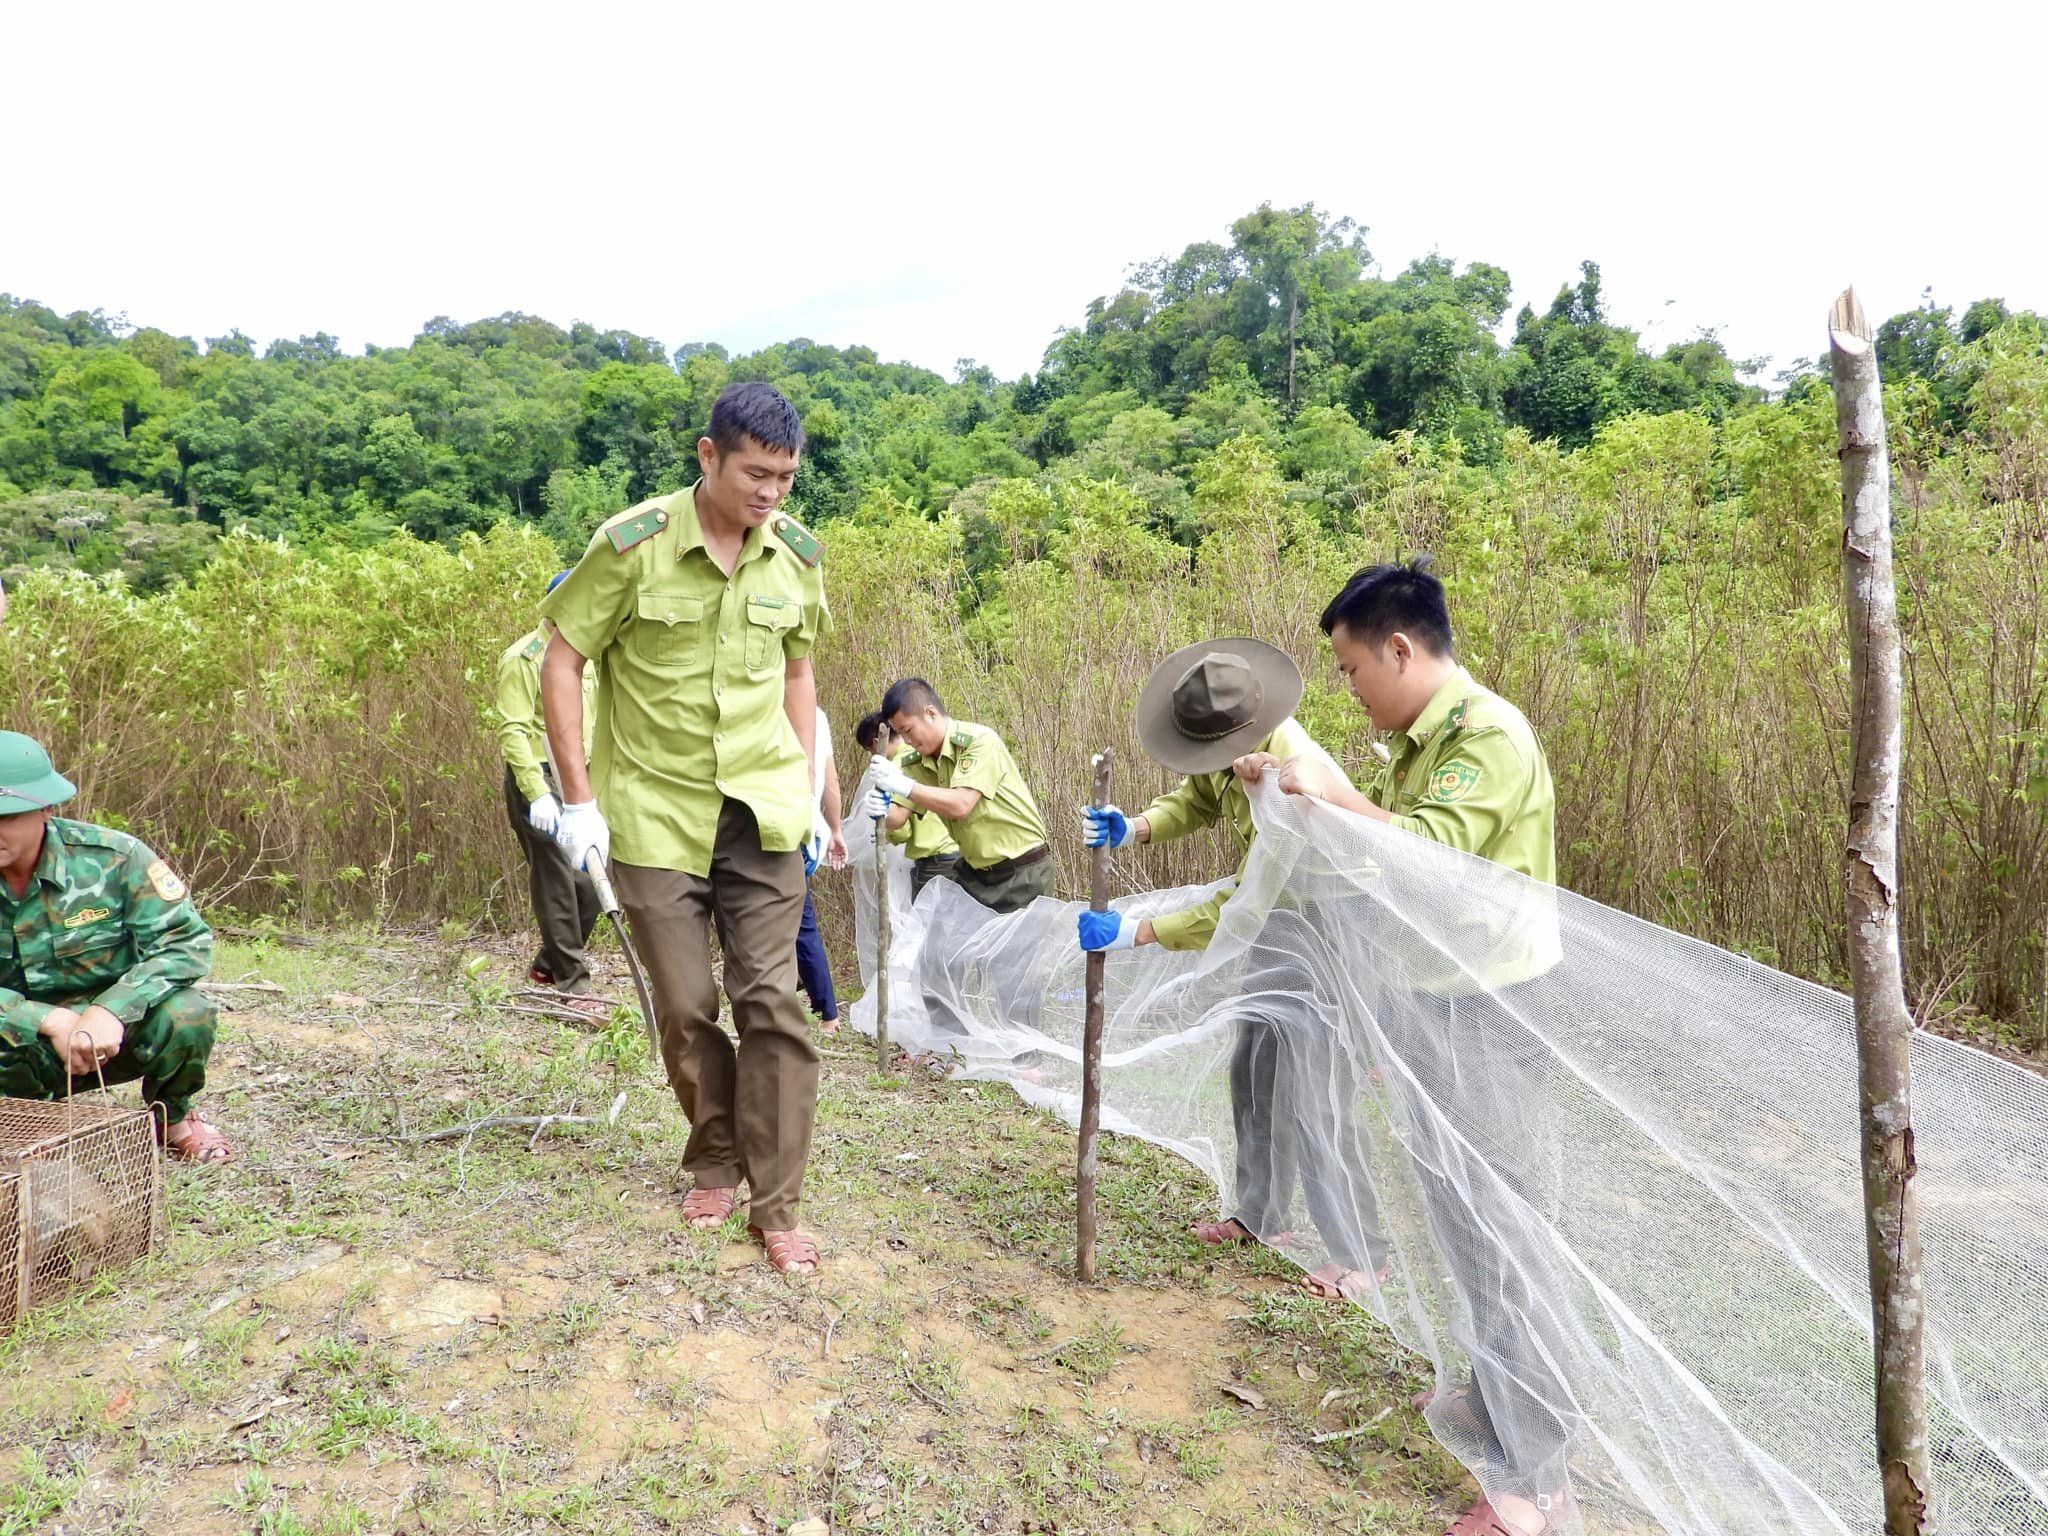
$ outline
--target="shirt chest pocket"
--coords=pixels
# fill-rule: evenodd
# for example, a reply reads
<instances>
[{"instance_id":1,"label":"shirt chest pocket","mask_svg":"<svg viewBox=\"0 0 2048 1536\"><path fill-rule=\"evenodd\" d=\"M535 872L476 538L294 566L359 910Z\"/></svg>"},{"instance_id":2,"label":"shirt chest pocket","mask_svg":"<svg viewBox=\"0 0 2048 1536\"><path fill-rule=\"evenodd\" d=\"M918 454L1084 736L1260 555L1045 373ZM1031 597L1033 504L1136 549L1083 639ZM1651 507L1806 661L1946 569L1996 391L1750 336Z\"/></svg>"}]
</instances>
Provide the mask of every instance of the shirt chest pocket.
<instances>
[{"instance_id":1,"label":"shirt chest pocket","mask_svg":"<svg viewBox=\"0 0 2048 1536\"><path fill-rule=\"evenodd\" d=\"M766 674L782 664L787 633L799 625L802 615L802 605L794 601L776 597L752 596L746 604L746 632L745 663L749 673Z\"/></svg>"},{"instance_id":2,"label":"shirt chest pocket","mask_svg":"<svg viewBox=\"0 0 2048 1536\"><path fill-rule=\"evenodd\" d=\"M60 982L72 976L95 976L111 967L116 968L127 934L123 924L102 919L83 924L75 928L58 927L51 938L52 965Z\"/></svg>"},{"instance_id":3,"label":"shirt chest pocket","mask_svg":"<svg viewBox=\"0 0 2048 1536\"><path fill-rule=\"evenodd\" d=\"M704 602L703 598L649 588L637 594L631 641L634 656L653 667L681 669L699 664L703 656Z\"/></svg>"}]
</instances>

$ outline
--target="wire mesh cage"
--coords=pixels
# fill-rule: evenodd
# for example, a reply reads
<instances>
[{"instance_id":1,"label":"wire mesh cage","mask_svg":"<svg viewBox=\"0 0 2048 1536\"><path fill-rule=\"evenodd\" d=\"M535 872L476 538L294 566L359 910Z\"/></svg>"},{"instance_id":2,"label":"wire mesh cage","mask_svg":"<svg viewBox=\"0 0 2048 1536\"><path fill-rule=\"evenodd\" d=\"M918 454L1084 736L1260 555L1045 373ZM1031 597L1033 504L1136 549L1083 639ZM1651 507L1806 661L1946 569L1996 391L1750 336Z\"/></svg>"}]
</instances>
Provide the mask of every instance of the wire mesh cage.
<instances>
[{"instance_id":1,"label":"wire mesh cage","mask_svg":"<svg viewBox=\"0 0 2048 1536\"><path fill-rule=\"evenodd\" d=\"M0 1332L11 1328L34 1309L87 1284L97 1274L148 1255L162 1242L165 1222L162 1159L151 1112L86 1100L43 1102L0 1097Z\"/></svg>"}]
</instances>

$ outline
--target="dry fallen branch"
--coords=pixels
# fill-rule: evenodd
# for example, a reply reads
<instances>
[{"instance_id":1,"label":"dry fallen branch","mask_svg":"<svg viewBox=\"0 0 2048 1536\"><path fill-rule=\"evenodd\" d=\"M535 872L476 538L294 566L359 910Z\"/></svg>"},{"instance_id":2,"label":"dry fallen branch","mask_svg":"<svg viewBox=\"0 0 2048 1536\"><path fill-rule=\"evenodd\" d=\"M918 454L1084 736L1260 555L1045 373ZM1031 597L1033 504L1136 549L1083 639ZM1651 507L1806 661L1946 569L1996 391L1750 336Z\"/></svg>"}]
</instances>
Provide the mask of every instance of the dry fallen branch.
<instances>
[{"instance_id":1,"label":"dry fallen branch","mask_svg":"<svg viewBox=\"0 0 2048 1536\"><path fill-rule=\"evenodd\" d=\"M546 1017L563 1021L593 1023L590 1016L568 1007L532 1007L515 1004L502 1003L491 1005L495 1011L532 1016Z\"/></svg>"},{"instance_id":2,"label":"dry fallen branch","mask_svg":"<svg viewBox=\"0 0 2048 1536\"><path fill-rule=\"evenodd\" d=\"M246 940L278 943L287 947L312 949L319 947L319 941L304 936L276 931L216 924L211 927L215 933ZM220 896L216 891L215 900Z\"/></svg>"},{"instance_id":3,"label":"dry fallen branch","mask_svg":"<svg viewBox=\"0 0 2048 1536\"><path fill-rule=\"evenodd\" d=\"M594 1117L570 1114L491 1116L432 1131L394 1137L400 1142L419 1143L470 1137L482 1131L503 1128L532 1128L534 1143L550 1127L561 1125L589 1125L597 1123Z\"/></svg>"},{"instance_id":4,"label":"dry fallen branch","mask_svg":"<svg viewBox=\"0 0 2048 1536\"><path fill-rule=\"evenodd\" d=\"M552 989L522 988L512 994L516 997L538 999L544 1002L559 1002L565 995ZM579 999L599 1002L611 1007L624 1006L620 999L593 993L577 994Z\"/></svg>"},{"instance_id":5,"label":"dry fallen branch","mask_svg":"<svg viewBox=\"0 0 2048 1536\"><path fill-rule=\"evenodd\" d=\"M1382 1410L1367 1422L1344 1430L1318 1434L1311 1437L1311 1443L1318 1445L1350 1439L1369 1432L1388 1417L1393 1410L1389 1407Z\"/></svg>"}]
</instances>

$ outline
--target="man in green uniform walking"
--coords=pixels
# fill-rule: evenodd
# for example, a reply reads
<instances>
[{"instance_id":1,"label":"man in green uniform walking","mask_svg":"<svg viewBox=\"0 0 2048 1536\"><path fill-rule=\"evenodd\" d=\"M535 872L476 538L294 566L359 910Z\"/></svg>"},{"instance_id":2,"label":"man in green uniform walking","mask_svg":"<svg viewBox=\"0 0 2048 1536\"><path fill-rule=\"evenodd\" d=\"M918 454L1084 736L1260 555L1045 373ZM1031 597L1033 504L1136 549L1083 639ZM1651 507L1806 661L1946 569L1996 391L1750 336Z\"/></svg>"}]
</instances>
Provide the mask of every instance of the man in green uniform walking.
<instances>
[{"instance_id":1,"label":"man in green uniform walking","mask_svg":"<svg viewBox=\"0 0 2048 1536\"><path fill-rule=\"evenodd\" d=\"M559 780L547 742L540 700L540 669L551 629L543 623L506 648L497 665L494 701L500 752L506 764L505 791L508 820L528 864L530 898L541 941L528 973L535 984L557 990L566 1005L584 1013L603 1014L606 1006L587 995L591 973L585 950L600 911L594 888L586 873L572 868L554 837L560 820ZM596 669L586 664L583 689L585 762L595 714L591 709ZM549 594L568 576L562 571L548 582Z\"/></svg>"},{"instance_id":2,"label":"man in green uniform walking","mask_svg":"<svg viewBox=\"0 0 2048 1536\"><path fill-rule=\"evenodd\" d=\"M1522 933L1481 935L1479 974L1451 976L1407 994L1398 1015L1418 1022L1399 1039L1405 1075L1435 1086L1444 1155L1415 1157L1433 1239L1466 1306L1452 1322L1452 1335L1472 1361L1471 1381L1423 1400L1440 1431L1487 1460L1492 1494L1461 1515L1445 1536L1543 1536L1570 1521L1566 1463L1572 1409L1540 1339L1544 1285L1502 1252L1495 1236L1518 1221L1510 1204L1532 1189L1545 1068L1516 1015L1557 960L1554 924L1531 921ZM1252 776L1277 766L1282 787L1512 869L1545 887L1555 884L1555 799L1548 761L1529 723L1514 706L1481 685L1456 661L1445 591L1424 560L1367 567L1352 578L1321 616L1336 664L1375 726L1390 735L1390 759L1365 793L1315 758L1263 755L1246 765ZM1487 1177L1472 1177L1466 1159L1484 1166Z\"/></svg>"},{"instance_id":3,"label":"man in green uniform walking","mask_svg":"<svg viewBox=\"0 0 2048 1536\"><path fill-rule=\"evenodd\" d=\"M1304 973L1295 987L1267 983L1239 1013L1230 1067L1237 1214L1194 1226L1196 1239L1211 1244L1282 1240L1298 1177L1332 1261L1303 1276L1305 1289L1328 1301L1366 1295L1385 1255L1374 1200L1364 1175L1364 1154L1349 1116L1336 1108L1357 1097L1347 1057L1328 1048L1328 1028L1306 1004L1314 984ZM1300 671L1289 655L1260 640L1243 638L1206 641L1177 651L1156 667L1137 697L1137 730L1148 756L1188 778L1133 817L1114 806L1081 810L1088 847L1167 843L1222 823L1232 828L1245 861L1257 836L1248 795L1232 763L1256 754L1338 767L1292 715L1304 689ZM1210 945L1230 893L1225 889L1185 909L1138 921L1114 912L1078 914L1083 950L1114 950L1156 943L1171 951L1200 951ZM1319 1155L1303 1163L1295 1153L1303 1143L1318 1147ZM1296 915L1274 913L1275 925Z\"/></svg>"},{"instance_id":4,"label":"man in green uniform walking","mask_svg":"<svg viewBox=\"0 0 2048 1536\"><path fill-rule=\"evenodd\" d=\"M692 1127L683 1162L696 1181L682 1208L691 1227L714 1230L735 1210L742 1179L751 1187L750 1226L779 1273L814 1273L819 1253L796 1223L815 1115L819 1060L797 992L796 949L806 885L817 708L810 650L828 624L817 539L778 508L791 489L804 439L796 411L767 384L733 384L720 395L697 451L702 474L694 487L640 504L604 524L573 571L541 606L555 628L542 664L542 703L564 800L557 836L576 868L605 859L652 981L665 1072ZM600 672L589 771L582 766L582 668L587 657ZM738 1046L720 1028L709 946L715 922Z\"/></svg>"},{"instance_id":5,"label":"man in green uniform walking","mask_svg":"<svg viewBox=\"0 0 2048 1536\"><path fill-rule=\"evenodd\" d=\"M126 833L51 815L77 792L36 741L18 732L0 732L0 913L6 920L5 946L0 948L0 1095L41 1100L140 1078L145 1103L164 1108L166 1146L173 1155L194 1162L224 1162L233 1154L229 1140L194 1109L215 1035L216 1009L195 987L211 968L212 938L180 879L163 859Z\"/></svg>"},{"instance_id":6,"label":"man in green uniform walking","mask_svg":"<svg viewBox=\"0 0 2048 1536\"><path fill-rule=\"evenodd\" d=\"M1053 871L1043 818L1007 746L990 727L950 719L932 685L918 677L894 682L880 706L886 724L914 753L901 766L885 757L874 758L870 816L884 818L892 834L907 825L915 812L934 813L958 847L961 858L943 872L984 906L1000 914L1019 910L1053 891Z\"/></svg>"}]
</instances>

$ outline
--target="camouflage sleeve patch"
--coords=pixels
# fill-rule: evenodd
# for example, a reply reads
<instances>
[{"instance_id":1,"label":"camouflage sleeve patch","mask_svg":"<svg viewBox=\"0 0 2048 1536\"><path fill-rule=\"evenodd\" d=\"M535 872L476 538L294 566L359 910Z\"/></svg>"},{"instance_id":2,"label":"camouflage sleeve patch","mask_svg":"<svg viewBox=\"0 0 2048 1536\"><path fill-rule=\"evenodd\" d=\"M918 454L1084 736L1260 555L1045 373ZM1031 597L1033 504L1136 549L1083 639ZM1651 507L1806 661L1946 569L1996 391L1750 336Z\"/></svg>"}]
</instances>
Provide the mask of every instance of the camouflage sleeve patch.
<instances>
[{"instance_id":1,"label":"camouflage sleeve patch","mask_svg":"<svg viewBox=\"0 0 2048 1536\"><path fill-rule=\"evenodd\" d=\"M1424 799L1431 803L1454 804L1464 799L1479 786L1483 778L1483 768L1469 759L1460 758L1441 765L1432 771Z\"/></svg>"},{"instance_id":2,"label":"camouflage sleeve patch","mask_svg":"<svg viewBox=\"0 0 2048 1536\"><path fill-rule=\"evenodd\" d=\"M822 560L822 544L815 534L786 514L778 514L770 524L770 530L796 557L806 567L815 568Z\"/></svg>"},{"instance_id":3,"label":"camouflage sleeve patch","mask_svg":"<svg viewBox=\"0 0 2048 1536\"><path fill-rule=\"evenodd\" d=\"M164 859L158 858L147 867L146 877L158 897L166 902L177 902L183 900L187 894L187 886Z\"/></svg>"}]
</instances>

